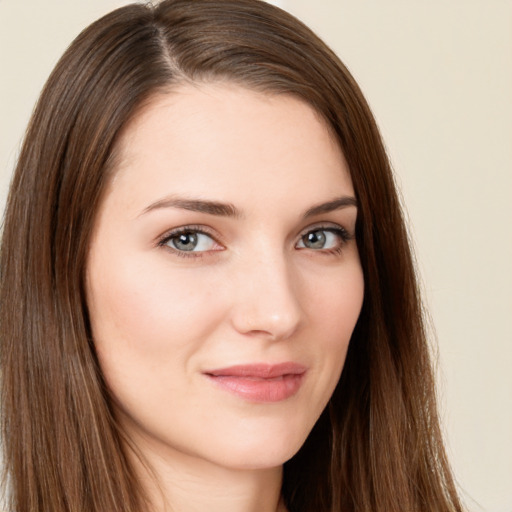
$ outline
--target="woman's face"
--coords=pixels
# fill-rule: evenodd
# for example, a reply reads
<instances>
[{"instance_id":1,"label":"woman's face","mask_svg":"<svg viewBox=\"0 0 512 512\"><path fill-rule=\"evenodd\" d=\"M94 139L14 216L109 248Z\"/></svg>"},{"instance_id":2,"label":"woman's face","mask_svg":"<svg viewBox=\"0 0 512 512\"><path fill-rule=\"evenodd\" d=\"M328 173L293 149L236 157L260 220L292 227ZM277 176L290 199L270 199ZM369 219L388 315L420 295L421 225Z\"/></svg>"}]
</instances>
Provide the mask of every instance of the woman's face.
<instances>
[{"instance_id":1,"label":"woman's face","mask_svg":"<svg viewBox=\"0 0 512 512\"><path fill-rule=\"evenodd\" d=\"M299 450L328 401L342 371L346 350L363 301L363 277L354 235L357 210L351 181L344 157L320 117L302 101L286 95L265 95L232 85L186 86L153 99L126 129L121 140L118 164L98 214L90 249L87 271L87 297L94 341L102 370L112 395L120 422L143 452L236 468L259 468L279 466Z\"/></svg>"}]
</instances>

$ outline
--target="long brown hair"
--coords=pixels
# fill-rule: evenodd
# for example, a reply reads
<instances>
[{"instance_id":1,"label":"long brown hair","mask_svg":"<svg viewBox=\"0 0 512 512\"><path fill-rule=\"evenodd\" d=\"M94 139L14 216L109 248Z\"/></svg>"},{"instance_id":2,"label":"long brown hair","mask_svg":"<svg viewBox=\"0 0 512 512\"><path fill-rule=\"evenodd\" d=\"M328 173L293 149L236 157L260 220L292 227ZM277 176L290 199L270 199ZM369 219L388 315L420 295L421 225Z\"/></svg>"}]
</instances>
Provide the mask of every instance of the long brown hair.
<instances>
[{"instance_id":1,"label":"long brown hair","mask_svg":"<svg viewBox=\"0 0 512 512\"><path fill-rule=\"evenodd\" d=\"M8 198L2 242L0 274L1 386L4 463L11 486L11 508L17 512L139 512L146 508L143 492L126 455L127 443L119 427L96 358L90 333L84 289L84 274L91 231L105 185L115 165L116 143L123 128L150 96L185 82L231 81L265 93L296 95L314 107L328 122L348 162L359 207L357 238L365 280L365 300L351 343L341 379L328 406L299 453L284 465L283 495L290 512L330 511L335 512L442 512L462 511L444 452L436 410L434 384L414 268L406 231L388 160L372 115L354 79L334 54L308 28L288 14L259 0L166 0L155 6L135 4L116 10L88 27L70 46L47 81L29 125Z\"/></svg>"}]
</instances>

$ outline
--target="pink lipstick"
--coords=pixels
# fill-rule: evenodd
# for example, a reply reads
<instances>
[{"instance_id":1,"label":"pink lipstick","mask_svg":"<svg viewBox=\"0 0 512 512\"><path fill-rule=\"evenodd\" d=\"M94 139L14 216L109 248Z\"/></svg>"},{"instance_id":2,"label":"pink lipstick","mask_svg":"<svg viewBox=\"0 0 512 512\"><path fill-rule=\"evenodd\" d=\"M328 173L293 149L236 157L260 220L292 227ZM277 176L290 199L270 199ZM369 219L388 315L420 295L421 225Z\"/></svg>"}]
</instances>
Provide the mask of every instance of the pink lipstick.
<instances>
[{"instance_id":1,"label":"pink lipstick","mask_svg":"<svg viewBox=\"0 0 512 512\"><path fill-rule=\"evenodd\" d=\"M301 385L306 371L306 367L297 363L287 362L273 365L267 364L260 364L238 365L220 369L210 370L203 372L210 380L220 387L247 400L257 402L277 402L289 398L297 393Z\"/></svg>"}]
</instances>

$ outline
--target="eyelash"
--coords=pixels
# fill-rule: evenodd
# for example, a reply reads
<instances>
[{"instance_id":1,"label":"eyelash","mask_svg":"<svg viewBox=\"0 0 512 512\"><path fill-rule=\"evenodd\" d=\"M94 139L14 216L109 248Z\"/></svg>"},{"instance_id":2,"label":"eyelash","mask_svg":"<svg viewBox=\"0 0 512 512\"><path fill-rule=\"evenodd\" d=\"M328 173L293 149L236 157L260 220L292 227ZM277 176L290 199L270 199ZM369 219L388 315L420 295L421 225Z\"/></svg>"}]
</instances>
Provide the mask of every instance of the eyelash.
<instances>
[{"instance_id":1,"label":"eyelash","mask_svg":"<svg viewBox=\"0 0 512 512\"><path fill-rule=\"evenodd\" d=\"M303 240L306 235L319 231L328 232L334 234L339 237L340 243L336 247L329 249L310 250L321 255L340 255L348 242L355 238L354 236L341 226L324 225L320 224L308 228L299 235L299 240ZM306 247L298 249L300 250L309 249Z\"/></svg>"},{"instance_id":2,"label":"eyelash","mask_svg":"<svg viewBox=\"0 0 512 512\"><path fill-rule=\"evenodd\" d=\"M174 254L180 257L187 258L202 258L209 251L182 251L173 248L167 245L172 239L184 234L203 234L213 239L217 244L222 245L212 233L203 226L193 225L189 225L174 229L166 234L159 240L157 245L172 252Z\"/></svg>"},{"instance_id":3,"label":"eyelash","mask_svg":"<svg viewBox=\"0 0 512 512\"><path fill-rule=\"evenodd\" d=\"M167 245L171 240L183 234L202 234L212 238L215 243L222 245L213 234L203 226L193 225L189 225L178 228L166 233L157 243L158 246L168 250L179 257L188 258L201 258L211 251L181 251ZM350 234L343 226L321 225L310 226L299 235L298 240L303 240L305 236L316 231L322 231L332 233L339 237L340 241L339 245L335 248L327 249L309 250L324 255L340 255L346 243L354 239L354 235ZM308 247L297 248L297 250L309 249Z\"/></svg>"}]
</instances>

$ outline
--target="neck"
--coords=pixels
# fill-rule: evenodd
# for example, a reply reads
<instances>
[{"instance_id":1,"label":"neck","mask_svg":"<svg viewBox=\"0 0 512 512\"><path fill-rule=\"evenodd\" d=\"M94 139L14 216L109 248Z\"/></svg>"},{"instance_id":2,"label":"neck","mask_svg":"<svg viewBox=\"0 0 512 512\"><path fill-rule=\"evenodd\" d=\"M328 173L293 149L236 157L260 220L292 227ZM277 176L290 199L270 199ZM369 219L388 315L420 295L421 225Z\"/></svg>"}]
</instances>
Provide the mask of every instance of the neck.
<instances>
[{"instance_id":1,"label":"neck","mask_svg":"<svg viewBox=\"0 0 512 512\"><path fill-rule=\"evenodd\" d=\"M281 500L282 467L258 469L229 468L176 451L169 451L165 453L144 450L144 466L137 457L135 463L151 506L151 512L202 512L206 509L210 512L287 512Z\"/></svg>"}]
</instances>

